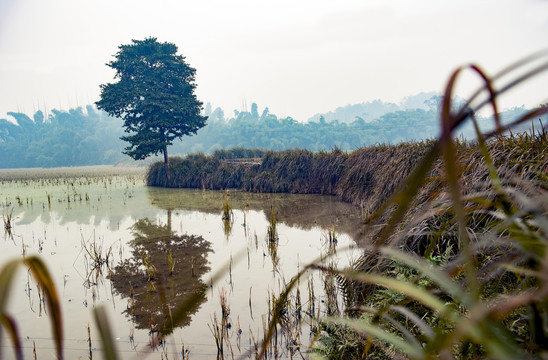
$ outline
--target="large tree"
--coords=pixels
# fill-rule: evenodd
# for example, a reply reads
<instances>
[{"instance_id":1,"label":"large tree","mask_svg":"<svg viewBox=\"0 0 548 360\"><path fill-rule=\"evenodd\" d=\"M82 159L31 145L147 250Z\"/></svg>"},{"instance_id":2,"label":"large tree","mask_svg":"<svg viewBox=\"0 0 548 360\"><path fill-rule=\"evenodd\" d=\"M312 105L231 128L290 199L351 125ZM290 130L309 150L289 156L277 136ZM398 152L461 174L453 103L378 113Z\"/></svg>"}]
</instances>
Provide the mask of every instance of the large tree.
<instances>
[{"instance_id":1,"label":"large tree","mask_svg":"<svg viewBox=\"0 0 548 360\"><path fill-rule=\"evenodd\" d=\"M125 149L124 153L137 160L163 152L167 176L169 180L169 167L167 147L176 139L186 135L194 134L205 125L207 117L200 115L202 104L195 95L195 69L189 66L182 55L177 55L177 45L167 42L161 43L152 37L141 40L132 40L131 44L120 46L114 60L106 65L116 70L115 78L117 82L100 85L102 99L96 103L97 107L114 116L122 118L125 131L130 134L120 138L130 143Z\"/></svg>"}]
</instances>

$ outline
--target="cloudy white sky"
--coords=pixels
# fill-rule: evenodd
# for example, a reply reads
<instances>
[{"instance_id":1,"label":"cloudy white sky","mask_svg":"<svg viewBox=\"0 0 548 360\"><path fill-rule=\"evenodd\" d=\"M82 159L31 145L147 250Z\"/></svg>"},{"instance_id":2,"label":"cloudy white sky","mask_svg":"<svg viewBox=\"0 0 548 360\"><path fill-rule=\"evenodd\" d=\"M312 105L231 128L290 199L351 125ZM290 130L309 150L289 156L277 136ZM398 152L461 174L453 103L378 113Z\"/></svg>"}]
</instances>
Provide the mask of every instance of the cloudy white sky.
<instances>
[{"instance_id":1,"label":"cloudy white sky","mask_svg":"<svg viewBox=\"0 0 548 360\"><path fill-rule=\"evenodd\" d=\"M267 105L274 114L305 120L316 113L329 111L337 107L376 99L398 102L404 97L424 91L441 90L452 70L464 63L475 62L492 74L512 61L548 46L548 0L530 0L297 0L202 0L198 1L162 0L0 0L0 118L6 118L7 111L20 111L30 114L39 109L64 109L89 104L98 100L100 83L112 82L113 72L105 65L117 51L118 45L151 36L177 45L189 64L197 69L197 94L200 100L223 108L227 114L255 101L261 110ZM531 105L547 99L547 81L538 81L512 97L513 103ZM469 85L460 86L465 95Z\"/></svg>"}]
</instances>

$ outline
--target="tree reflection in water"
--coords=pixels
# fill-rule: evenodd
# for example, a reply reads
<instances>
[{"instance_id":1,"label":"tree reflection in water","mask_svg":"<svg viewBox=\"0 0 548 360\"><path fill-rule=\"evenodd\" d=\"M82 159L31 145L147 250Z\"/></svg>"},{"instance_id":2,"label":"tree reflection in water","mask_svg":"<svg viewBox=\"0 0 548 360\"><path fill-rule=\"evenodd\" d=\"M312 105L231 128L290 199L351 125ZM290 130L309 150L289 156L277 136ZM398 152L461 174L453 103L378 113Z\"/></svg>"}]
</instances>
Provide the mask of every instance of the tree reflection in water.
<instances>
[{"instance_id":1,"label":"tree reflection in water","mask_svg":"<svg viewBox=\"0 0 548 360\"><path fill-rule=\"evenodd\" d=\"M149 218L144 218L137 221L132 228L134 238L130 243L132 250L132 257L115 267L111 280L116 291L124 298L128 298L128 305L124 313L131 317L138 329L149 329L153 332L160 331L162 326L173 311L181 306L197 289L204 286L202 279L204 274L210 271L207 259L208 253L212 251L210 242L205 240L201 236L187 235L177 235L171 229L170 222L166 225L156 225ZM187 326L192 319L188 316L177 326ZM194 314L199 308L198 304L188 315Z\"/></svg>"}]
</instances>

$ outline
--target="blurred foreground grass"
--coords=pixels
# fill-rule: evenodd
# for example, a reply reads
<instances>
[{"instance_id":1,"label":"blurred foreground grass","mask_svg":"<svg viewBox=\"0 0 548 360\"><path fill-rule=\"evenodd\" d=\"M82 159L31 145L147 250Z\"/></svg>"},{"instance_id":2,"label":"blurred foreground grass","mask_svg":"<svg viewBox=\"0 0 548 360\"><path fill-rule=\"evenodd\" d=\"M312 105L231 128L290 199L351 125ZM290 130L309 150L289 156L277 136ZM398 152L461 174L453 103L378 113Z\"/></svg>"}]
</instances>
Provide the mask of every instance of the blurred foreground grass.
<instances>
[{"instance_id":1,"label":"blurred foreground grass","mask_svg":"<svg viewBox=\"0 0 548 360\"><path fill-rule=\"evenodd\" d=\"M473 114L487 105L498 115L496 97L548 69L545 51L513 65L491 78L475 65L457 69L448 82L441 110L442 133L397 191L365 220L364 236L373 243L352 269L336 269L321 263L311 264L305 271L316 269L336 275L346 298L346 313L322 318L317 342L312 346L312 354L319 358L339 359L446 358L478 359L545 358L548 354L548 255L546 251L548 240L548 133L541 122L527 133L511 134L512 127L537 119L548 111L547 106L541 106L506 125L495 115L494 130L482 134ZM456 80L464 70L470 70L482 78L485 84L461 109L454 109L451 101ZM453 132L466 121L472 121L477 131L477 141L471 144L454 139ZM516 75L517 70L542 58L541 64ZM288 297L296 280L290 282L281 298ZM276 330L276 324L271 322L266 345ZM496 91L493 87L510 76Z\"/></svg>"}]
</instances>

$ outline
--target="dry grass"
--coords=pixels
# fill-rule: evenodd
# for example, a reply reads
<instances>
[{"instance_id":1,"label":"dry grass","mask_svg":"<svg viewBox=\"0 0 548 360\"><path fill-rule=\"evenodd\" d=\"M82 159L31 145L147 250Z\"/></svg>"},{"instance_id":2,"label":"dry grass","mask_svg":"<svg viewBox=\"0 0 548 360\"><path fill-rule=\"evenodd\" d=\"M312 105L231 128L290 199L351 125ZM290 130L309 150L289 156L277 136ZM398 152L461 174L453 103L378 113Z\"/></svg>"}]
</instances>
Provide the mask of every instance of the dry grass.
<instances>
[{"instance_id":1,"label":"dry grass","mask_svg":"<svg viewBox=\"0 0 548 360\"><path fill-rule=\"evenodd\" d=\"M101 165L97 166L66 167L52 168L29 168L7 169L0 169L0 181L26 180L49 179L65 179L89 177L119 176L128 175L134 175L139 176L144 174L146 170L140 167L114 166L108 165Z\"/></svg>"}]
</instances>

